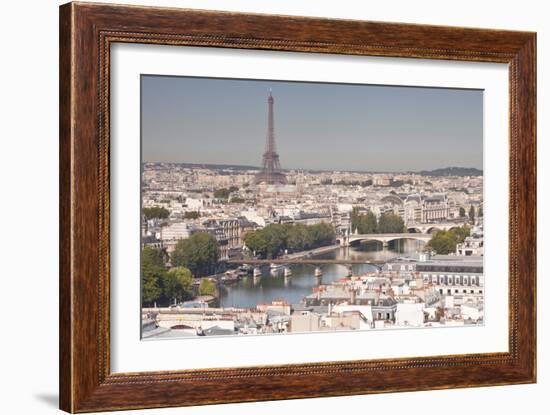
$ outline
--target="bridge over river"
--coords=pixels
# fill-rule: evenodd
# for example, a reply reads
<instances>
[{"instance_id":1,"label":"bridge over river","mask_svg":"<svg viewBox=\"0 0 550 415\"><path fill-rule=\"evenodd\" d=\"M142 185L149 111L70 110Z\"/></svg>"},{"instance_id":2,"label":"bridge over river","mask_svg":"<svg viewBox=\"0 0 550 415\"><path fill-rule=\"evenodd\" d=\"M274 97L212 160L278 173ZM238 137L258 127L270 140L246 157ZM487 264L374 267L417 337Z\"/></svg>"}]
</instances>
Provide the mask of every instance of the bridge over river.
<instances>
[{"instance_id":1,"label":"bridge over river","mask_svg":"<svg viewBox=\"0 0 550 415\"><path fill-rule=\"evenodd\" d=\"M309 264L313 265L334 264L352 265L356 264L361 265L367 264L378 265L382 264L386 261L379 260L379 261L363 259L324 259L314 258L307 255L297 257L293 256L284 258L270 259L257 259L253 258L247 259L228 259L224 261L227 264L246 264L253 265L276 264L286 265L291 264ZM389 242L397 240L415 240L427 242L431 239L432 235L420 233L386 233L384 234L352 234L347 237L347 245L357 242L368 241L374 241L382 243L384 247L387 247Z\"/></svg>"},{"instance_id":2,"label":"bridge over river","mask_svg":"<svg viewBox=\"0 0 550 415\"><path fill-rule=\"evenodd\" d=\"M382 234L350 234L348 237L348 243L352 243L358 241L376 241L381 243L387 246L388 243L395 240L407 239L423 241L424 242L428 242L433 235L424 233L384 233Z\"/></svg>"},{"instance_id":3,"label":"bridge over river","mask_svg":"<svg viewBox=\"0 0 550 415\"><path fill-rule=\"evenodd\" d=\"M279 258L275 259L229 259L224 262L228 264L238 264L261 265L279 264L283 265L292 264L298 264L321 265L331 264L354 265L354 264L361 265L369 265L367 264L378 265L383 264L387 261L376 261L356 259L327 259L305 258Z\"/></svg>"}]
</instances>

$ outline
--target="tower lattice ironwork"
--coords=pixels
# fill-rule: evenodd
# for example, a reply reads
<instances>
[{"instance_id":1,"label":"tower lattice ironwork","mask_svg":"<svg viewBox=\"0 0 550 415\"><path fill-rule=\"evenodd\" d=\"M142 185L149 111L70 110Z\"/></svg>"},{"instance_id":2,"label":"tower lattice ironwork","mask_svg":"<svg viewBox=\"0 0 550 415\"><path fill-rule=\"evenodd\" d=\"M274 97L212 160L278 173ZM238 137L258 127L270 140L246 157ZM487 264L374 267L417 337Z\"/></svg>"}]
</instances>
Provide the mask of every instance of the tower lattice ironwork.
<instances>
[{"instance_id":1,"label":"tower lattice ironwork","mask_svg":"<svg viewBox=\"0 0 550 415\"><path fill-rule=\"evenodd\" d=\"M275 184L285 184L287 183L285 175L281 171L279 156L276 151L274 127L274 113L273 109L274 105L274 99L270 90L268 98L268 127L265 150L262 160L262 170L256 175L256 183Z\"/></svg>"}]
</instances>

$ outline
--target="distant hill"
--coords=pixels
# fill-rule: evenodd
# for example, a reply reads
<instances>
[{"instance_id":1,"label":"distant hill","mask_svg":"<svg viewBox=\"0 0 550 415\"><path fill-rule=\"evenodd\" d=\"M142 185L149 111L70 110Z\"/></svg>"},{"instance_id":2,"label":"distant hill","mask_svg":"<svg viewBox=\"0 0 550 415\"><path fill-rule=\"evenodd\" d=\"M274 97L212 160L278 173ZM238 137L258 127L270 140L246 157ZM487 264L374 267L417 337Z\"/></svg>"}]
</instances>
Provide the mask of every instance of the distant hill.
<instances>
[{"instance_id":1,"label":"distant hill","mask_svg":"<svg viewBox=\"0 0 550 415\"><path fill-rule=\"evenodd\" d=\"M245 165L221 164L197 163L179 163L181 166L195 168L204 168L216 170L233 170L240 171L257 170L261 167Z\"/></svg>"},{"instance_id":2,"label":"distant hill","mask_svg":"<svg viewBox=\"0 0 550 415\"><path fill-rule=\"evenodd\" d=\"M423 176L483 176L483 171L475 168L453 167L448 167L431 170L415 171L404 172L386 171L352 170L340 169L331 170L307 169L303 170L313 174L317 174L335 171L371 174L386 174L390 175L407 173L412 174L419 174ZM153 164L157 165L162 164L167 165L178 166L188 168L202 168L216 170L221 174L228 174L228 171L258 171L262 167L246 165L220 164L207 163L165 162L152 162L144 161L143 164ZM292 169L281 169L284 171L288 171Z\"/></svg>"},{"instance_id":3,"label":"distant hill","mask_svg":"<svg viewBox=\"0 0 550 415\"><path fill-rule=\"evenodd\" d=\"M242 165L223 164L201 163L192 163L162 162L144 162L145 164L149 163L158 165L159 164L171 165L183 167L188 168L202 168L214 170L233 170L238 171L259 170L261 167Z\"/></svg>"},{"instance_id":4,"label":"distant hill","mask_svg":"<svg viewBox=\"0 0 550 415\"><path fill-rule=\"evenodd\" d=\"M476 168L454 167L446 167L448 168L443 168L432 170L426 170L418 172L423 176L483 176L483 171Z\"/></svg>"}]
</instances>

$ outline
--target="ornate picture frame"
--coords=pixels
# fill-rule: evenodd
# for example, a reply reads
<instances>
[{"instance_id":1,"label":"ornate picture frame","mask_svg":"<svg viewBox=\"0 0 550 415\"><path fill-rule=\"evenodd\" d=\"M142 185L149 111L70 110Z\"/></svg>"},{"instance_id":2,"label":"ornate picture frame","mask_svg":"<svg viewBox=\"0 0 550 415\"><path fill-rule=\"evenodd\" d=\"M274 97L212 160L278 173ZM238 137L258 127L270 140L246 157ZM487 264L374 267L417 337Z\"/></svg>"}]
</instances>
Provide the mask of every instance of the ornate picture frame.
<instances>
[{"instance_id":1,"label":"ornate picture frame","mask_svg":"<svg viewBox=\"0 0 550 415\"><path fill-rule=\"evenodd\" d=\"M60 375L60 407L69 413L330 396L528 383L536 382L536 33L524 32L251 14L83 3L70 3L60 7ZM409 358L311 363L211 369L129 373L111 373L110 334L110 49L116 43L193 46L258 50L505 63L509 68L509 316L509 352Z\"/></svg>"}]
</instances>

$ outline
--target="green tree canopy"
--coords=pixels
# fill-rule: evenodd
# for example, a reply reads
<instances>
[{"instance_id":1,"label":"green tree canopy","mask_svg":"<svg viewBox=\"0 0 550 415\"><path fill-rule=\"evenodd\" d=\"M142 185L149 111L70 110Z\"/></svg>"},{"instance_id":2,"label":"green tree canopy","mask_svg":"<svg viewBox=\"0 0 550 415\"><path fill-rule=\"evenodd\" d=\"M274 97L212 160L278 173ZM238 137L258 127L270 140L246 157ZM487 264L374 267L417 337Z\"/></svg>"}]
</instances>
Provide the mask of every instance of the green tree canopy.
<instances>
[{"instance_id":1,"label":"green tree canopy","mask_svg":"<svg viewBox=\"0 0 550 415\"><path fill-rule=\"evenodd\" d=\"M144 208L142 210L144 216L147 220L156 218L157 219L165 219L169 217L170 212L166 209L162 207L154 206L156 207Z\"/></svg>"},{"instance_id":2,"label":"green tree canopy","mask_svg":"<svg viewBox=\"0 0 550 415\"><path fill-rule=\"evenodd\" d=\"M434 250L437 254L441 254L445 255L456 251L456 247L458 243L462 243L466 237L470 235L470 227L466 226L462 226L448 231L439 231L434 234L431 239L427 244L425 248L427 250Z\"/></svg>"},{"instance_id":3,"label":"green tree canopy","mask_svg":"<svg viewBox=\"0 0 550 415\"><path fill-rule=\"evenodd\" d=\"M333 226L327 223L323 222L318 224L308 226L307 228L310 234L311 243L310 244L309 249L321 246L326 246L335 243L335 232ZM290 247L288 248L295 249L294 247Z\"/></svg>"},{"instance_id":4,"label":"green tree canopy","mask_svg":"<svg viewBox=\"0 0 550 415\"><path fill-rule=\"evenodd\" d=\"M260 231L253 231L255 232L250 232L245 235L244 242L247 248L252 251L257 255L265 257L267 253L267 242L262 232Z\"/></svg>"},{"instance_id":5,"label":"green tree canopy","mask_svg":"<svg viewBox=\"0 0 550 415\"><path fill-rule=\"evenodd\" d=\"M199 294L202 295L207 296L205 295L211 296L215 296L216 292L216 287L214 283L210 280L206 278L203 278L200 283L199 288Z\"/></svg>"},{"instance_id":6,"label":"green tree canopy","mask_svg":"<svg viewBox=\"0 0 550 415\"><path fill-rule=\"evenodd\" d=\"M284 250L296 251L300 251L333 244L336 236L333 226L325 222L313 225L293 224L271 224L260 230L248 233L245 237L245 245L258 256L266 258L274 258L281 254Z\"/></svg>"},{"instance_id":7,"label":"green tree canopy","mask_svg":"<svg viewBox=\"0 0 550 415\"><path fill-rule=\"evenodd\" d=\"M225 188L219 188L221 189L216 189L214 192L214 198L223 200L227 200L229 197L230 193L231 193L229 189Z\"/></svg>"},{"instance_id":8,"label":"green tree canopy","mask_svg":"<svg viewBox=\"0 0 550 415\"><path fill-rule=\"evenodd\" d=\"M241 204L245 202L245 199L241 197L234 196L230 199L230 203L237 203Z\"/></svg>"},{"instance_id":9,"label":"green tree canopy","mask_svg":"<svg viewBox=\"0 0 550 415\"><path fill-rule=\"evenodd\" d=\"M141 291L142 299L142 305L152 305L161 298L162 292L162 281L166 273L164 262L164 254L161 250L150 247L146 247L142 250L141 259L141 283L142 287Z\"/></svg>"},{"instance_id":10,"label":"green tree canopy","mask_svg":"<svg viewBox=\"0 0 550 415\"><path fill-rule=\"evenodd\" d=\"M262 232L267 243L267 257L272 258L276 257L280 252L286 248L287 226L278 224L272 224L267 226L259 232Z\"/></svg>"},{"instance_id":11,"label":"green tree canopy","mask_svg":"<svg viewBox=\"0 0 550 415\"><path fill-rule=\"evenodd\" d=\"M462 218L466 217L466 212L464 208L464 207L461 206L459 209L459 216Z\"/></svg>"},{"instance_id":12,"label":"green tree canopy","mask_svg":"<svg viewBox=\"0 0 550 415\"><path fill-rule=\"evenodd\" d=\"M391 213L385 213L380 216L378 223L378 233L401 233L406 232L405 224L402 218L398 215Z\"/></svg>"},{"instance_id":13,"label":"green tree canopy","mask_svg":"<svg viewBox=\"0 0 550 415\"><path fill-rule=\"evenodd\" d=\"M469 213L468 215L471 222L474 223L475 219L475 209L473 205L471 205L470 208Z\"/></svg>"},{"instance_id":14,"label":"green tree canopy","mask_svg":"<svg viewBox=\"0 0 550 415\"><path fill-rule=\"evenodd\" d=\"M193 279L190 269L183 267L174 267L164 274L162 283L164 295L171 303L172 299L175 303L192 298L192 289Z\"/></svg>"},{"instance_id":15,"label":"green tree canopy","mask_svg":"<svg viewBox=\"0 0 550 415\"><path fill-rule=\"evenodd\" d=\"M313 237L312 232L309 232L307 226L302 224L296 224L296 225L288 227L287 234L287 245L298 251L305 250L313 244Z\"/></svg>"},{"instance_id":16,"label":"green tree canopy","mask_svg":"<svg viewBox=\"0 0 550 415\"><path fill-rule=\"evenodd\" d=\"M200 217L200 213L197 211L188 211L184 213L184 218L187 219L196 219Z\"/></svg>"},{"instance_id":17,"label":"green tree canopy","mask_svg":"<svg viewBox=\"0 0 550 415\"><path fill-rule=\"evenodd\" d=\"M172 265L180 267L186 267L191 270L192 274L196 276L203 276L214 271L217 262L219 258L219 245L214 236L208 233L202 232L193 234L189 239L183 239L177 242L175 249L171 256Z\"/></svg>"},{"instance_id":18,"label":"green tree canopy","mask_svg":"<svg viewBox=\"0 0 550 415\"><path fill-rule=\"evenodd\" d=\"M365 214L360 214L358 208L354 207L352 211L351 219L352 223L352 232L356 231L360 234L368 234L377 233L378 227L376 216L373 212L369 211Z\"/></svg>"},{"instance_id":19,"label":"green tree canopy","mask_svg":"<svg viewBox=\"0 0 550 415\"><path fill-rule=\"evenodd\" d=\"M445 231L439 231L434 234L431 239L428 243L426 247L432 249L438 254L447 254L456 251L456 240L453 234L449 232Z\"/></svg>"},{"instance_id":20,"label":"green tree canopy","mask_svg":"<svg viewBox=\"0 0 550 415\"><path fill-rule=\"evenodd\" d=\"M457 243L461 243L464 242L465 238L470 235L471 231L471 229L467 224L463 226L451 229L450 232L454 234L457 240Z\"/></svg>"}]
</instances>

